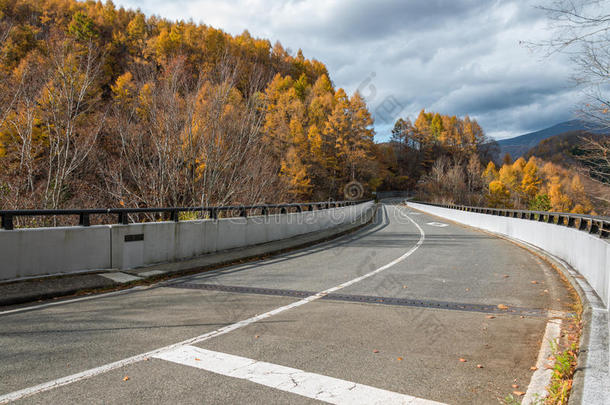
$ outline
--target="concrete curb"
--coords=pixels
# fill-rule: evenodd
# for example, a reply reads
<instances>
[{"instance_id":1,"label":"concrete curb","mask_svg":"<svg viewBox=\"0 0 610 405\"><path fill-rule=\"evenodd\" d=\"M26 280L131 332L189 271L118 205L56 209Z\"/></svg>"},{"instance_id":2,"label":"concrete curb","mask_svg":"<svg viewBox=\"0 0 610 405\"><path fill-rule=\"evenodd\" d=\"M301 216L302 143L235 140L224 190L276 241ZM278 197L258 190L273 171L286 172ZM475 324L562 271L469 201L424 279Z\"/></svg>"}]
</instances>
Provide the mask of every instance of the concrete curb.
<instances>
[{"instance_id":1,"label":"concrete curb","mask_svg":"<svg viewBox=\"0 0 610 405\"><path fill-rule=\"evenodd\" d=\"M608 311L602 301L584 276L563 260L538 247L524 241L501 234L482 229L426 212L422 211L428 215L434 216L461 226L465 226L509 241L540 256L555 268L560 271L577 293L582 304L582 332L580 337L578 363L574 375L569 401L569 405L607 404L610 399L610 329ZM409 208L420 211L420 209L409 206L407 201Z\"/></svg>"},{"instance_id":2,"label":"concrete curb","mask_svg":"<svg viewBox=\"0 0 610 405\"><path fill-rule=\"evenodd\" d=\"M126 282L112 281L120 278L111 277L119 271L115 269L74 274L58 275L22 280L16 280L0 283L0 289L12 284L43 283L52 280L76 280L69 286L45 292L33 293L28 289L22 295L5 298L0 298L0 307L20 305L37 301L70 296L81 293L90 292L96 293L121 288L128 288L138 284L170 279L175 277L204 272L229 265L251 261L288 252L332 240L356 231L370 224L375 216L379 205L375 204L354 222L289 238L246 247L226 250L201 256L187 260L157 264L128 270L124 270L118 273L125 276ZM79 286L78 278L87 277L89 282ZM96 277L99 281L91 280Z\"/></svg>"}]
</instances>

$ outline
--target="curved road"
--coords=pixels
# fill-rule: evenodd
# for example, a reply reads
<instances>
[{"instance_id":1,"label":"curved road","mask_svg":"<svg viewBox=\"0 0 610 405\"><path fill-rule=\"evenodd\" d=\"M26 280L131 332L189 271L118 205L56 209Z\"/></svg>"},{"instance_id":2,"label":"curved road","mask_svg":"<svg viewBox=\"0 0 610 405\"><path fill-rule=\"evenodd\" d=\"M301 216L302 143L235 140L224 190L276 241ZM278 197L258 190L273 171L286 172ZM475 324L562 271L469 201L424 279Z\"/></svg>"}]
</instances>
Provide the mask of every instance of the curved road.
<instances>
[{"instance_id":1,"label":"curved road","mask_svg":"<svg viewBox=\"0 0 610 405\"><path fill-rule=\"evenodd\" d=\"M357 232L332 241L265 260L234 266L129 291L30 307L23 310L0 312L0 402L43 403L320 403L497 403L515 390L526 391L535 366L549 317L571 311L569 292L555 271L533 254L505 240L420 213L392 202L381 205L373 223Z\"/></svg>"}]
</instances>

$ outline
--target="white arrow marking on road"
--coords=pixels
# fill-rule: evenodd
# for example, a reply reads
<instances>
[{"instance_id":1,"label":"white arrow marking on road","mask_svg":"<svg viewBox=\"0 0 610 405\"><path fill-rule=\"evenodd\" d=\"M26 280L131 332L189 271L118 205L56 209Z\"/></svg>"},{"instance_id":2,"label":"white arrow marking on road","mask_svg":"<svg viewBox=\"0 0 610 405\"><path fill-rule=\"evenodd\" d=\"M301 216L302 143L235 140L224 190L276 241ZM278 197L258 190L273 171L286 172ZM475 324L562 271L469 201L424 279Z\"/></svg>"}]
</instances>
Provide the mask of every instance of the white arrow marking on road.
<instances>
[{"instance_id":1,"label":"white arrow marking on road","mask_svg":"<svg viewBox=\"0 0 610 405\"><path fill-rule=\"evenodd\" d=\"M211 351L188 345L158 354L152 357L208 371L218 374L249 381L283 391L334 404L398 404L421 405L440 405L441 403L381 389L366 385L308 372L301 370L224 353Z\"/></svg>"},{"instance_id":2,"label":"white arrow marking on road","mask_svg":"<svg viewBox=\"0 0 610 405\"><path fill-rule=\"evenodd\" d=\"M426 225L437 227L445 227L449 226L448 224L437 222L430 222Z\"/></svg>"}]
</instances>

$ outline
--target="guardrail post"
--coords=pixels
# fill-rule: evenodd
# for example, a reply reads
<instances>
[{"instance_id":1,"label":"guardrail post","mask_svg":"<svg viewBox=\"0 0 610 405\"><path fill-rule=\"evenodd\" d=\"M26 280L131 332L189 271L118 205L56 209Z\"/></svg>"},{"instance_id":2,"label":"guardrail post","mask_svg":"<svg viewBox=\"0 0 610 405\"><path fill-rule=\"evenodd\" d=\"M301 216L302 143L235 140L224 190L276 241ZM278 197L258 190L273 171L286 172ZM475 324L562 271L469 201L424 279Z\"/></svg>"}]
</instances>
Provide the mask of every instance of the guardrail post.
<instances>
[{"instance_id":1,"label":"guardrail post","mask_svg":"<svg viewBox=\"0 0 610 405\"><path fill-rule=\"evenodd\" d=\"M13 216L10 214L4 214L3 213L1 223L2 221L2 228L6 230L13 230Z\"/></svg>"},{"instance_id":2,"label":"guardrail post","mask_svg":"<svg viewBox=\"0 0 610 405\"><path fill-rule=\"evenodd\" d=\"M280 212L282 214L286 214L287 212L286 208L285 207L281 207Z\"/></svg>"},{"instance_id":3,"label":"guardrail post","mask_svg":"<svg viewBox=\"0 0 610 405\"><path fill-rule=\"evenodd\" d=\"M308 211L312 211L314 210L314 206L311 204L309 204L308 207Z\"/></svg>"},{"instance_id":4,"label":"guardrail post","mask_svg":"<svg viewBox=\"0 0 610 405\"><path fill-rule=\"evenodd\" d=\"M89 214L85 213L81 213L79 216L79 225L82 226L90 226L90 221Z\"/></svg>"},{"instance_id":5,"label":"guardrail post","mask_svg":"<svg viewBox=\"0 0 610 405\"><path fill-rule=\"evenodd\" d=\"M179 222L179 211L177 210L174 210L170 211L170 221Z\"/></svg>"},{"instance_id":6,"label":"guardrail post","mask_svg":"<svg viewBox=\"0 0 610 405\"><path fill-rule=\"evenodd\" d=\"M118 215L118 223L124 225L128 225L128 216L126 212L120 212Z\"/></svg>"},{"instance_id":7,"label":"guardrail post","mask_svg":"<svg viewBox=\"0 0 610 405\"><path fill-rule=\"evenodd\" d=\"M247 210L243 207L241 207L240 210L240 217L245 217L243 218L247 217Z\"/></svg>"},{"instance_id":8,"label":"guardrail post","mask_svg":"<svg viewBox=\"0 0 610 405\"><path fill-rule=\"evenodd\" d=\"M554 216L549 214L547 217L547 221L545 222L550 223L554 223Z\"/></svg>"},{"instance_id":9,"label":"guardrail post","mask_svg":"<svg viewBox=\"0 0 610 405\"><path fill-rule=\"evenodd\" d=\"M217 220L218 218L218 212L216 208L212 208L210 211L210 216L213 220Z\"/></svg>"},{"instance_id":10,"label":"guardrail post","mask_svg":"<svg viewBox=\"0 0 610 405\"><path fill-rule=\"evenodd\" d=\"M600 232L599 224L595 222L597 221L591 220L589 231L590 234L596 234Z\"/></svg>"},{"instance_id":11,"label":"guardrail post","mask_svg":"<svg viewBox=\"0 0 610 405\"><path fill-rule=\"evenodd\" d=\"M566 221L565 222L566 217L561 215L559 215L557 221L557 225L565 225Z\"/></svg>"},{"instance_id":12,"label":"guardrail post","mask_svg":"<svg viewBox=\"0 0 610 405\"><path fill-rule=\"evenodd\" d=\"M297 204L296 209L298 213L302 212L302 209L300 205L298 205Z\"/></svg>"},{"instance_id":13,"label":"guardrail post","mask_svg":"<svg viewBox=\"0 0 610 405\"><path fill-rule=\"evenodd\" d=\"M587 220L583 218L580 218L579 225L578 229L581 230L586 230L588 225L587 222Z\"/></svg>"},{"instance_id":14,"label":"guardrail post","mask_svg":"<svg viewBox=\"0 0 610 405\"><path fill-rule=\"evenodd\" d=\"M267 207L263 206L261 210L261 215L267 216L268 215L268 211Z\"/></svg>"}]
</instances>

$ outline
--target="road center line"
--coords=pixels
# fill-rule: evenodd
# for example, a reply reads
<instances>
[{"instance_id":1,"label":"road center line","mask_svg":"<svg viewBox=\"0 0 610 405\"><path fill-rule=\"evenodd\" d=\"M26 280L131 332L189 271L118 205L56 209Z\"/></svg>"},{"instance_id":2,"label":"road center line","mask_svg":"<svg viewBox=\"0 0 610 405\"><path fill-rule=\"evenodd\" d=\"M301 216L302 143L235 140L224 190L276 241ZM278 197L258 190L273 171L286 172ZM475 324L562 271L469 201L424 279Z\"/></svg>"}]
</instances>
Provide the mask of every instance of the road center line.
<instances>
[{"instance_id":1,"label":"road center line","mask_svg":"<svg viewBox=\"0 0 610 405\"><path fill-rule=\"evenodd\" d=\"M420 233L420 237L417 243L404 254L389 263L361 276L303 299L259 315L255 316L193 338L145 353L141 354L91 369L34 386L6 394L0 396L0 404L6 403L17 400L36 394L92 377L157 355L163 352L173 350L179 347L200 342L222 335L283 312L306 304L321 298L328 294L349 286L380 273L404 260L416 251L423 243L425 239L425 234L422 228L411 218L400 210L400 214L413 223Z\"/></svg>"},{"instance_id":2,"label":"road center line","mask_svg":"<svg viewBox=\"0 0 610 405\"><path fill-rule=\"evenodd\" d=\"M153 356L156 358L212 372L217 374L249 381L283 391L334 404L386 404L441 405L441 403L394 392L301 370L224 353L211 351L197 347L186 345Z\"/></svg>"}]
</instances>

